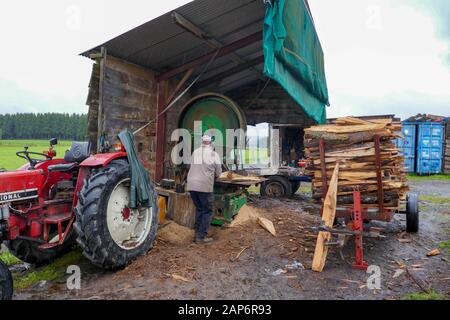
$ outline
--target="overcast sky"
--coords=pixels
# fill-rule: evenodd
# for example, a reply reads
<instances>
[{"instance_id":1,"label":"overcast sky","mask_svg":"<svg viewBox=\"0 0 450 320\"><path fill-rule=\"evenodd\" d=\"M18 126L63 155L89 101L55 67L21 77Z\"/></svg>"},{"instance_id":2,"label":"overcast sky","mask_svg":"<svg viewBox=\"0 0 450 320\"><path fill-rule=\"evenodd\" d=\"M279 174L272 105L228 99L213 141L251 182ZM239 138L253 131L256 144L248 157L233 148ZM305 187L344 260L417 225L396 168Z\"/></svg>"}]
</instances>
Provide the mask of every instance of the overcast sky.
<instances>
[{"instance_id":1,"label":"overcast sky","mask_svg":"<svg viewBox=\"0 0 450 320\"><path fill-rule=\"evenodd\" d=\"M403 117L423 112L450 116L450 0L309 0L325 54L328 84L332 106L328 110L329 116L395 113ZM0 7L0 113L31 112L88 112L85 103L92 62L77 54L190 1L174 0L157 1L129 0L125 1L111 0L46 0L34 1L16 0L1 2Z\"/></svg>"}]
</instances>

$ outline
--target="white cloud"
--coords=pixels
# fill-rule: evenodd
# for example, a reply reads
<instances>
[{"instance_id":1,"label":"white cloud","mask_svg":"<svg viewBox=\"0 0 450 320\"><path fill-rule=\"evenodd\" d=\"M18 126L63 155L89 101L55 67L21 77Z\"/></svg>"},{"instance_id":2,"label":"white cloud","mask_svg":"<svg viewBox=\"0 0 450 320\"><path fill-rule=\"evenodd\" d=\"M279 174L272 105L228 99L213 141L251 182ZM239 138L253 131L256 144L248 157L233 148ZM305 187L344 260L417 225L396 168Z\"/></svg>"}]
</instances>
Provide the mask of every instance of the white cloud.
<instances>
[{"instance_id":1,"label":"white cloud","mask_svg":"<svg viewBox=\"0 0 450 320\"><path fill-rule=\"evenodd\" d=\"M431 110L435 113L448 115L450 107L450 71L448 61L449 44L436 35L437 23L430 14L414 1L382 0L310 0L312 9L325 54L327 75L332 107L328 109L330 116L351 114L400 112L408 115ZM38 112L56 111L75 112L87 112L85 103L92 62L78 54L164 13L188 2L184 0L151 1L61 0L34 0L1 1L0 10L1 49L0 54L0 113L23 111Z\"/></svg>"},{"instance_id":2,"label":"white cloud","mask_svg":"<svg viewBox=\"0 0 450 320\"><path fill-rule=\"evenodd\" d=\"M416 8L394 0L351 0L341 1L311 0L310 2L326 57L326 69L332 107L327 110L330 116L397 113L403 116L432 111L444 115L449 114L450 104L450 69L445 60L449 48L448 43L436 37L436 27L431 16L425 14Z\"/></svg>"},{"instance_id":3,"label":"white cloud","mask_svg":"<svg viewBox=\"0 0 450 320\"><path fill-rule=\"evenodd\" d=\"M92 65L91 61L77 55L80 53L190 1L185 0L157 1L114 1L98 0L94 1L82 0L47 0L35 1L18 0L16 1L1 1L0 8L1 49L0 54L0 113L28 112L88 112L85 104Z\"/></svg>"}]
</instances>

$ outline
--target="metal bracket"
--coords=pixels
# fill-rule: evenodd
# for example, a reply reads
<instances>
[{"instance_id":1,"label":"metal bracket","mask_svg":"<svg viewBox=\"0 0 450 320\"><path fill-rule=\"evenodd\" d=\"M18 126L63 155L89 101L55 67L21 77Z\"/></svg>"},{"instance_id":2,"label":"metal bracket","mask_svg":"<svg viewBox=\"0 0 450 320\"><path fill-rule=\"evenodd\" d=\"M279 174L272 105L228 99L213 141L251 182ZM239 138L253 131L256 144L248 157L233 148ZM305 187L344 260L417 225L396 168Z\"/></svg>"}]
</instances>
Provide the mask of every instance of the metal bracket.
<instances>
[{"instance_id":1,"label":"metal bracket","mask_svg":"<svg viewBox=\"0 0 450 320\"><path fill-rule=\"evenodd\" d=\"M323 225L320 226L311 228L312 231L317 232L323 231L324 232L328 232L332 234L342 235L351 236L361 235L361 236L373 238L386 238L386 236L379 234L381 233L375 232L355 231L350 230L346 229L341 229L329 228Z\"/></svg>"},{"instance_id":2,"label":"metal bracket","mask_svg":"<svg viewBox=\"0 0 450 320\"><path fill-rule=\"evenodd\" d=\"M362 238L363 228L362 212L361 203L361 195L359 191L355 191L353 195L354 199L354 221L353 230L361 233L355 236L355 262L352 267L355 269L363 270L367 270L368 266L368 263L364 261L363 256L363 236Z\"/></svg>"}]
</instances>

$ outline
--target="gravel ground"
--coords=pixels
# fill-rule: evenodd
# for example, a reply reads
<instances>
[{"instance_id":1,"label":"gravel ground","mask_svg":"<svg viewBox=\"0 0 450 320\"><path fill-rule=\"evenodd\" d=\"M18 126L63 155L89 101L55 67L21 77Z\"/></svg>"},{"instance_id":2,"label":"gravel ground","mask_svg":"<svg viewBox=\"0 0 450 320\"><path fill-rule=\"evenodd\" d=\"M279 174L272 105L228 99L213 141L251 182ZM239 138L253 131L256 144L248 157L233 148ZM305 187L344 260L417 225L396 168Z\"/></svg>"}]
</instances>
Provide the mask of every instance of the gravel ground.
<instances>
[{"instance_id":1,"label":"gravel ground","mask_svg":"<svg viewBox=\"0 0 450 320\"><path fill-rule=\"evenodd\" d=\"M309 229L319 224L319 214L310 204L310 195L304 194L288 200L265 200L255 196L250 205L257 214L273 221L278 235L274 237L253 222L233 228L213 228L212 233L216 240L212 245L201 246L188 243L172 243L160 236L154 249L125 269L114 273L102 271L92 266L85 259L79 262L82 272L81 290L73 291L66 290L65 279L49 283L41 283L31 288L16 292L15 299L242 299L246 300L261 299L400 299L406 294L431 290L450 297L450 255L444 251L438 256L426 257L429 251L438 247L440 242L450 240L450 202L435 201L435 198L450 198L450 181L411 181L411 191L427 197L427 201L421 201L421 231L412 235L404 233L404 216L398 214L392 223L374 223L374 226L385 228L385 239L364 239L365 259L371 265L379 266L381 273L381 288L372 290L367 287L367 280L370 274L350 268L354 258L353 240L342 249L330 251L325 270L320 274L310 270L316 235Z\"/></svg>"}]
</instances>

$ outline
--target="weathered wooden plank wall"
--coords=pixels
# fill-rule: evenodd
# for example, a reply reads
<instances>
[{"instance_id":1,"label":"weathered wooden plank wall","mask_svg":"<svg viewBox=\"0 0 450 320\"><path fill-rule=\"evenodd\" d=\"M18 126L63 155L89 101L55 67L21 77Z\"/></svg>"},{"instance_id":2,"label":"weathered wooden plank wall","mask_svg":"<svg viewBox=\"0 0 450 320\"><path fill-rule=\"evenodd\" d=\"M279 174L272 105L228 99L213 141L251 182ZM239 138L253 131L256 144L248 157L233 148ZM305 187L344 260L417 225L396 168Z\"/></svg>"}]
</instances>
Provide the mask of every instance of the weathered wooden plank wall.
<instances>
[{"instance_id":1,"label":"weathered wooden plank wall","mask_svg":"<svg viewBox=\"0 0 450 320\"><path fill-rule=\"evenodd\" d=\"M146 124L157 117L157 83L153 71L108 55L103 64L95 63L93 69L89 89L88 103L89 107L89 138L93 145L93 150L96 150L97 142L102 133L105 135L107 144L112 145L117 142L117 134L124 129L135 130ZM262 91L263 83L248 85L225 94L237 102L244 111L247 118L248 124L252 125L265 122L277 124L295 124L306 127L313 126L313 122L279 85L273 82ZM166 113L166 138L164 162L164 176L168 178L173 177L174 167L171 161L171 150L176 143L171 141L171 136L174 130L178 128L179 117L185 104L194 96L202 92L189 92ZM136 136L138 152L148 168L154 174L156 155L156 121ZM169 81L168 96L172 94L178 83L179 79L173 79ZM102 109L100 113L102 119L98 122L99 104ZM104 132L98 133L99 126ZM104 70L100 70L102 65L104 66Z\"/></svg>"},{"instance_id":2,"label":"weathered wooden plank wall","mask_svg":"<svg viewBox=\"0 0 450 320\"><path fill-rule=\"evenodd\" d=\"M91 143L92 147L92 150L97 150L98 130L98 119L99 97L99 92L100 70L100 63L94 63L93 67L90 81L89 86L89 91L86 103L89 107L88 116L88 139Z\"/></svg>"},{"instance_id":3,"label":"weathered wooden plank wall","mask_svg":"<svg viewBox=\"0 0 450 320\"><path fill-rule=\"evenodd\" d=\"M95 64L91 83L88 101L90 106L89 135L91 141L96 141L104 133L106 143L112 146L117 142L117 135L124 129L134 131L156 118L156 96L157 92L154 74L151 70L129 63L111 56L107 56L104 65L103 71ZM156 123L153 123L136 135L137 149L142 159L150 171L154 173L154 166L156 142ZM104 132L99 133L95 119L98 115L98 108L100 99L102 107L100 126ZM104 72L104 78L101 86L97 85L101 72ZM96 88L101 87L101 91Z\"/></svg>"},{"instance_id":4,"label":"weathered wooden plank wall","mask_svg":"<svg viewBox=\"0 0 450 320\"><path fill-rule=\"evenodd\" d=\"M174 171L175 167L171 160L171 155L173 148L178 142L171 142L171 136L174 131L179 128L179 124L180 116L182 112L183 108L189 101L193 96L189 91L167 112L166 123L166 136L165 157L165 161L164 176L167 178L174 178ZM176 87L179 80L173 80L169 82L169 95L172 94Z\"/></svg>"}]
</instances>

